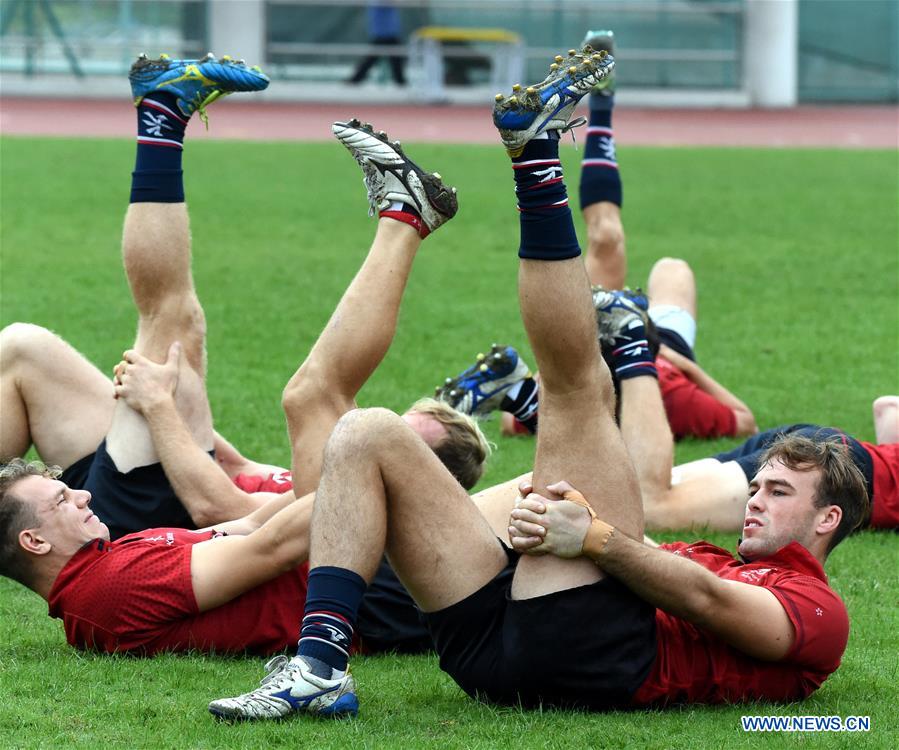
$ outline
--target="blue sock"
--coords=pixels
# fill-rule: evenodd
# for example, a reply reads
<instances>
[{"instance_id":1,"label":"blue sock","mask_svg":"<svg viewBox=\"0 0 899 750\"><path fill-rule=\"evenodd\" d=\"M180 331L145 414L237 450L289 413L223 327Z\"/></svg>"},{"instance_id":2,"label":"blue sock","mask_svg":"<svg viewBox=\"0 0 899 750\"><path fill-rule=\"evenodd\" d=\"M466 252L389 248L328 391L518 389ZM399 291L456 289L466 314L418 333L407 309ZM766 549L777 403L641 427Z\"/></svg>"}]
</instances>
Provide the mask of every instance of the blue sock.
<instances>
[{"instance_id":1,"label":"blue sock","mask_svg":"<svg viewBox=\"0 0 899 750\"><path fill-rule=\"evenodd\" d=\"M307 596L297 654L323 664L339 672L346 670L357 613L367 585L363 578L353 571L339 567L319 566L310 571L307 584ZM312 660L313 672L318 673L316 662ZM330 679L332 673L318 675Z\"/></svg>"},{"instance_id":2,"label":"blue sock","mask_svg":"<svg viewBox=\"0 0 899 750\"><path fill-rule=\"evenodd\" d=\"M614 347L611 353L611 365L615 376L619 381L629 378L648 375L658 378L658 374L655 364L655 359L649 344L645 327L642 321L637 320L631 323L630 327L616 335Z\"/></svg>"},{"instance_id":3,"label":"blue sock","mask_svg":"<svg viewBox=\"0 0 899 750\"><path fill-rule=\"evenodd\" d=\"M132 175L131 203L144 202L177 203L184 202L182 162L183 139L188 121L177 107L177 97L169 92L153 92L143 99L137 109L137 152L135 169Z\"/></svg>"},{"instance_id":4,"label":"blue sock","mask_svg":"<svg viewBox=\"0 0 899 750\"><path fill-rule=\"evenodd\" d=\"M520 219L521 238L519 252L519 258L546 260L562 260L579 256L580 251L568 202L568 198L558 154L559 142L557 138L531 140L527 143L521 155L512 159Z\"/></svg>"},{"instance_id":5,"label":"blue sock","mask_svg":"<svg viewBox=\"0 0 899 750\"><path fill-rule=\"evenodd\" d=\"M580 187L580 204L582 210L587 206L600 202L610 202L622 207L622 186L616 157L614 137L612 126L612 114L614 106L614 95L591 94L589 98L590 112L582 169Z\"/></svg>"}]
</instances>

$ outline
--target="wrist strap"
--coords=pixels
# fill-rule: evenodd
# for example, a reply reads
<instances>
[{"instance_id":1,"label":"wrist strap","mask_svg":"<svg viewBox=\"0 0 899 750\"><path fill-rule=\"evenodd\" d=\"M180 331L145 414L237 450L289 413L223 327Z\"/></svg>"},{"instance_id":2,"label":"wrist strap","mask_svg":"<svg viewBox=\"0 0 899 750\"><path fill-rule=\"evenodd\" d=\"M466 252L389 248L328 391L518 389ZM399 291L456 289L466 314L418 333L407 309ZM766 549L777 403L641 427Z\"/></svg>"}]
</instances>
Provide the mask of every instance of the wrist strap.
<instances>
[{"instance_id":1,"label":"wrist strap","mask_svg":"<svg viewBox=\"0 0 899 750\"><path fill-rule=\"evenodd\" d=\"M568 490L563 495L564 499L586 508L591 518L591 523L588 529L582 545L582 553L594 560L599 556L614 531L614 527L599 519L582 494L576 490Z\"/></svg>"}]
</instances>

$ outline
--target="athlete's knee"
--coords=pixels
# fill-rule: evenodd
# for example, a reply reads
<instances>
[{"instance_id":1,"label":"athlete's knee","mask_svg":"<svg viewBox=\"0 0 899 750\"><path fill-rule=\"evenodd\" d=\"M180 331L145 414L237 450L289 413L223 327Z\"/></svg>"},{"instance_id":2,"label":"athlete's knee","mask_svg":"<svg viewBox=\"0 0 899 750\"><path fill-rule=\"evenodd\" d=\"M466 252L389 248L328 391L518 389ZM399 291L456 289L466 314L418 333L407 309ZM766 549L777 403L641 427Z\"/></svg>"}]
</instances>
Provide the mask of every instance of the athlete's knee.
<instances>
[{"instance_id":1,"label":"athlete's knee","mask_svg":"<svg viewBox=\"0 0 899 750\"><path fill-rule=\"evenodd\" d=\"M325 456L346 456L370 459L375 457L381 452L390 449L404 434L408 433L408 429L400 417L388 409L375 407L363 409L353 409L342 416L338 421L326 445Z\"/></svg>"},{"instance_id":2,"label":"athlete's knee","mask_svg":"<svg viewBox=\"0 0 899 750\"><path fill-rule=\"evenodd\" d=\"M328 368L306 361L292 376L282 391L281 404L289 424L293 425L302 420L313 418L324 411L338 417L354 408L354 401L344 393L334 375L333 370L329 372Z\"/></svg>"},{"instance_id":3,"label":"athlete's knee","mask_svg":"<svg viewBox=\"0 0 899 750\"><path fill-rule=\"evenodd\" d=\"M47 329L30 323L16 322L4 327L0 333L0 358L5 369L25 360L35 359L40 353L47 351L47 347L52 343L61 342L58 336Z\"/></svg>"},{"instance_id":4,"label":"athlete's knee","mask_svg":"<svg viewBox=\"0 0 899 750\"><path fill-rule=\"evenodd\" d=\"M604 257L619 253L623 246L625 239L623 226L619 216L601 216L588 224L589 247L591 253Z\"/></svg>"},{"instance_id":5,"label":"athlete's knee","mask_svg":"<svg viewBox=\"0 0 899 750\"><path fill-rule=\"evenodd\" d=\"M650 273L651 276L658 274L665 278L693 277L693 273L692 269L685 259L671 257L661 257L653 266Z\"/></svg>"}]
</instances>

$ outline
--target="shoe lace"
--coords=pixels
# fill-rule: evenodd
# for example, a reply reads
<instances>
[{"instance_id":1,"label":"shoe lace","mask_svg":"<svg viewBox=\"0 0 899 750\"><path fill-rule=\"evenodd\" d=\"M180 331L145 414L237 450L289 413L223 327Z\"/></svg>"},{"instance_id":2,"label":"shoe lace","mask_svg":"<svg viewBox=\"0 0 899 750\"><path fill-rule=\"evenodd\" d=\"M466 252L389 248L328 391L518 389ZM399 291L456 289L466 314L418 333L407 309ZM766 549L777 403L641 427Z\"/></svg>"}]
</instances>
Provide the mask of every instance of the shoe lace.
<instances>
[{"instance_id":1,"label":"shoe lace","mask_svg":"<svg viewBox=\"0 0 899 750\"><path fill-rule=\"evenodd\" d=\"M269 660L265 665L266 675L260 680L260 685L264 686L276 680L284 672L290 661L288 657L284 655L278 655Z\"/></svg>"},{"instance_id":2,"label":"shoe lace","mask_svg":"<svg viewBox=\"0 0 899 750\"><path fill-rule=\"evenodd\" d=\"M216 88L209 93L204 95L202 91L198 91L193 98L192 103L197 113L207 130L209 126L206 108L215 101L220 98L229 95L229 92Z\"/></svg>"},{"instance_id":3,"label":"shoe lace","mask_svg":"<svg viewBox=\"0 0 899 750\"><path fill-rule=\"evenodd\" d=\"M580 116L572 120L564 127L560 129L560 134L563 133L570 132L574 146L577 148L577 144L574 131L575 128L581 127L587 123L587 118Z\"/></svg>"},{"instance_id":4,"label":"shoe lace","mask_svg":"<svg viewBox=\"0 0 899 750\"><path fill-rule=\"evenodd\" d=\"M369 204L369 217L374 216L379 209L383 200L383 193L385 182L381 173L365 159L358 158L356 159L363 171L363 181L366 187Z\"/></svg>"}]
</instances>

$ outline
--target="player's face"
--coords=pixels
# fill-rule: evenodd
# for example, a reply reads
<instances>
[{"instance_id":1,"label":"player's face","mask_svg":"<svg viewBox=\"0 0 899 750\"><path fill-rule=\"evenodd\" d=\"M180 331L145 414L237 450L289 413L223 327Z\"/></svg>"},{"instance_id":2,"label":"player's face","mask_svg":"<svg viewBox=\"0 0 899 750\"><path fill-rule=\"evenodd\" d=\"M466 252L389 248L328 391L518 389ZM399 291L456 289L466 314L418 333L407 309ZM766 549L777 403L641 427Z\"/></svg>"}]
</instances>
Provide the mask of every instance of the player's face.
<instances>
[{"instance_id":1,"label":"player's face","mask_svg":"<svg viewBox=\"0 0 899 750\"><path fill-rule=\"evenodd\" d=\"M403 419L424 441L428 446L434 449L448 434L445 426L432 416L430 415L410 410L403 415Z\"/></svg>"},{"instance_id":2,"label":"player's face","mask_svg":"<svg viewBox=\"0 0 899 750\"><path fill-rule=\"evenodd\" d=\"M32 530L57 550L66 553L73 553L86 543L96 538L109 539L109 530L89 508L91 496L88 491L71 489L61 481L38 476L29 476L20 480L15 487L17 495L31 504L38 518L38 526Z\"/></svg>"},{"instance_id":3,"label":"player's face","mask_svg":"<svg viewBox=\"0 0 899 750\"><path fill-rule=\"evenodd\" d=\"M820 469L800 471L786 467L779 459L762 467L750 483L750 497L746 507L742 537L739 552L747 560L757 559L773 553L794 540L808 548L815 537L816 520L822 509L814 508L814 498L820 476Z\"/></svg>"}]
</instances>

